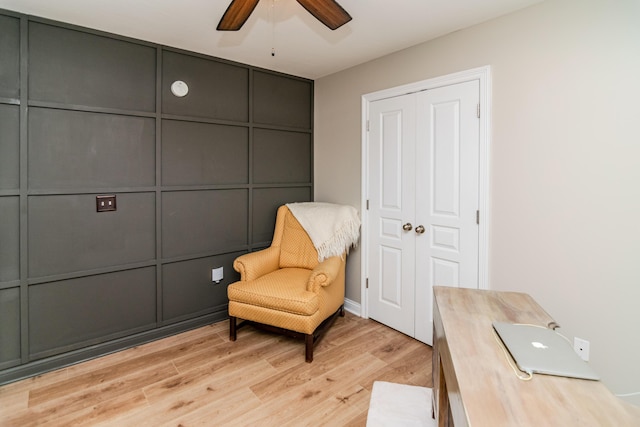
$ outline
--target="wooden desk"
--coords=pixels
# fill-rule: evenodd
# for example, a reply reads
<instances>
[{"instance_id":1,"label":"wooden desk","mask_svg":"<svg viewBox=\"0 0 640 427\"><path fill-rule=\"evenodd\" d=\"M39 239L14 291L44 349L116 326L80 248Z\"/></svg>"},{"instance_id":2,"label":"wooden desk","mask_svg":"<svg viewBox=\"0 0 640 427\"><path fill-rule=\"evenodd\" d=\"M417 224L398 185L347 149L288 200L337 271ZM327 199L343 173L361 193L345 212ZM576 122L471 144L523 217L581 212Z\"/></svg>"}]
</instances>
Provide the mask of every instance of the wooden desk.
<instances>
[{"instance_id":1,"label":"wooden desk","mask_svg":"<svg viewBox=\"0 0 640 427\"><path fill-rule=\"evenodd\" d=\"M433 354L434 408L439 427L455 424L456 427L477 426L640 426L640 409L614 396L601 382L535 374L531 381L522 381L516 377L493 333L492 321L535 324L545 326L554 321L528 294L439 287L434 287L434 349Z\"/></svg>"}]
</instances>

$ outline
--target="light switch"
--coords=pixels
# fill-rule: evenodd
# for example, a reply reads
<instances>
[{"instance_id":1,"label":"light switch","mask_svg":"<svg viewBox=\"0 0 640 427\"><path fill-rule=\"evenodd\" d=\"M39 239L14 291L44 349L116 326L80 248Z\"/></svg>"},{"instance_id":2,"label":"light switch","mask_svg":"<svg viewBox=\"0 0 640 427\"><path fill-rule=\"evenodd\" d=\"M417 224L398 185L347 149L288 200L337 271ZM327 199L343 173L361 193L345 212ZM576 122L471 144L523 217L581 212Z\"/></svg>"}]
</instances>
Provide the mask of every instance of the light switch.
<instances>
[{"instance_id":1,"label":"light switch","mask_svg":"<svg viewBox=\"0 0 640 427\"><path fill-rule=\"evenodd\" d=\"M100 195L96 197L96 212L116 211L116 195Z\"/></svg>"}]
</instances>

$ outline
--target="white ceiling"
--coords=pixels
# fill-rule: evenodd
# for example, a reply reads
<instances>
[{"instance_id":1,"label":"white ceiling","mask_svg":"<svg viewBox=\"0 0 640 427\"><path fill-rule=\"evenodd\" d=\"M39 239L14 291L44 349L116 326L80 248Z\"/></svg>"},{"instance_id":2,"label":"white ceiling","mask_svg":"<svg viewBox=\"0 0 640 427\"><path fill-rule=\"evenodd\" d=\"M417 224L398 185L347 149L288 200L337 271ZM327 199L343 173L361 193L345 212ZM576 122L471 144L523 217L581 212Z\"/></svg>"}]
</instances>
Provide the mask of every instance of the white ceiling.
<instances>
[{"instance_id":1,"label":"white ceiling","mask_svg":"<svg viewBox=\"0 0 640 427\"><path fill-rule=\"evenodd\" d=\"M155 43L205 54L312 79L318 78L449 33L537 3L543 0L338 0L354 19L335 31L329 30L294 0L261 0L251 16L239 32L217 32L216 26L231 0L0 0L0 8L101 30Z\"/></svg>"}]
</instances>

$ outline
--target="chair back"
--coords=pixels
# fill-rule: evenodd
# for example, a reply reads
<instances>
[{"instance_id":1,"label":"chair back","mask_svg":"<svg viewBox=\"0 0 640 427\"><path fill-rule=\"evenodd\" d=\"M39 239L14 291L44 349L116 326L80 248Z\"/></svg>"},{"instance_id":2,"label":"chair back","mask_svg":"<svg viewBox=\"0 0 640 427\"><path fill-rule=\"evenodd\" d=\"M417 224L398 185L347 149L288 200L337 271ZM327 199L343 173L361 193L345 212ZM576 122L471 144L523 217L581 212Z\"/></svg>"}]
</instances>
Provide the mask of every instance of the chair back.
<instances>
[{"instance_id":1,"label":"chair back","mask_svg":"<svg viewBox=\"0 0 640 427\"><path fill-rule=\"evenodd\" d=\"M312 242L307 233L287 207L284 205L278 209L276 220L276 224L272 246L280 246L280 257L279 264L280 268L297 268L314 269L318 264L318 254Z\"/></svg>"}]
</instances>

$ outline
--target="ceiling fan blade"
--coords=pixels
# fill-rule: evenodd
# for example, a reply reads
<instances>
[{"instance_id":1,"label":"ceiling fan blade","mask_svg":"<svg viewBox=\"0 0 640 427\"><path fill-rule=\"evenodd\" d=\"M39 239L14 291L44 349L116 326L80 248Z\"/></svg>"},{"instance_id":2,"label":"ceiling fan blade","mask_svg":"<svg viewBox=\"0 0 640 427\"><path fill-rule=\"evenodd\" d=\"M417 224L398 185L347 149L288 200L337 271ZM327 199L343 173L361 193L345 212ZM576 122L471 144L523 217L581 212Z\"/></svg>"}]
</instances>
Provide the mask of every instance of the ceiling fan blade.
<instances>
[{"instance_id":1,"label":"ceiling fan blade","mask_svg":"<svg viewBox=\"0 0 640 427\"><path fill-rule=\"evenodd\" d=\"M306 10L325 25L332 30L336 29L350 21L352 18L335 0L297 0Z\"/></svg>"},{"instance_id":2,"label":"ceiling fan blade","mask_svg":"<svg viewBox=\"0 0 640 427\"><path fill-rule=\"evenodd\" d=\"M221 19L217 27L217 30L222 31L236 31L240 29L254 10L259 0L233 0L228 7Z\"/></svg>"}]
</instances>

